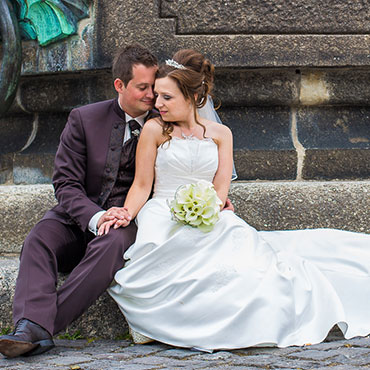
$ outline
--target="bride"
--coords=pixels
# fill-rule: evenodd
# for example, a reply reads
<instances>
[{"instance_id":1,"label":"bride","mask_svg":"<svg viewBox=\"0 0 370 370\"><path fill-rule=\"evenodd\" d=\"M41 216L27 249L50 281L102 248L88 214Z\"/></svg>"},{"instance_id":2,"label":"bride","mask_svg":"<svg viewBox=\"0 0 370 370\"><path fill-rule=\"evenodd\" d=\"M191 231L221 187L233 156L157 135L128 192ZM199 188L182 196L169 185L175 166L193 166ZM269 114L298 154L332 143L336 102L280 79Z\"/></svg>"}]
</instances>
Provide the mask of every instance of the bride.
<instances>
[{"instance_id":1,"label":"bride","mask_svg":"<svg viewBox=\"0 0 370 370\"><path fill-rule=\"evenodd\" d=\"M197 110L207 104L207 96L211 93L214 73L214 66L199 53L192 50L181 50L159 68L155 85L156 105L161 117L147 122L142 131L138 146L135 179L124 205L128 215L126 220L104 223L99 230L100 234L108 232L110 227L128 226L131 216L136 218L138 229L136 242L125 253L126 266L116 273L114 282L109 291L125 316L135 339L140 342L154 340L181 347L192 347L207 351L218 349L229 349L260 345L287 346L321 342L336 323L346 338L370 334L370 235L329 229L263 232L257 231L229 210L222 211L212 231L204 232L198 228L180 224L173 220L168 203L172 200L179 186L204 180L212 183L223 206L227 198L232 172L232 133L227 127L200 117ZM148 200L154 180L154 193L152 199Z\"/></svg>"}]
</instances>

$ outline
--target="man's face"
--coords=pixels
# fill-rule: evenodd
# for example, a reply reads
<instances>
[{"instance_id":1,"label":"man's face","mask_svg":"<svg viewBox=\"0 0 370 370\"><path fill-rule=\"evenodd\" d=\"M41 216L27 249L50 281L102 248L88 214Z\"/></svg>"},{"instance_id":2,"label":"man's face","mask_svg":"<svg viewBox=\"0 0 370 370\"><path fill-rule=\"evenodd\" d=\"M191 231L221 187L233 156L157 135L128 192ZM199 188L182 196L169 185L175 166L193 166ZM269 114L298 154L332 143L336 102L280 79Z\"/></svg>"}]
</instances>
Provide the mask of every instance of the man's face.
<instances>
[{"instance_id":1,"label":"man's face","mask_svg":"<svg viewBox=\"0 0 370 370\"><path fill-rule=\"evenodd\" d=\"M114 84L116 89L119 94L119 98L121 106L125 112L134 118L143 114L153 108L155 99L154 97L153 88L155 80L155 75L157 71L158 67L156 66L147 67L141 64L133 65L133 78L128 83L126 87L120 79L116 79Z\"/></svg>"}]
</instances>

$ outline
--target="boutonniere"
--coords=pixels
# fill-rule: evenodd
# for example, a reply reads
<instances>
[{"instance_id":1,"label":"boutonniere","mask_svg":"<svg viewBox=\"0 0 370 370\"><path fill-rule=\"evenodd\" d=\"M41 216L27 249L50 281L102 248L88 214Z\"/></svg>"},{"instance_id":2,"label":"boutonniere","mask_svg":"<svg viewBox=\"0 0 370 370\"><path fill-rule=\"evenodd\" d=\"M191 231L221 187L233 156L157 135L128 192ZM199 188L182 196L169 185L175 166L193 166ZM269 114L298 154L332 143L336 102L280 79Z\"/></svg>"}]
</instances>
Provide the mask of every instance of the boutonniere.
<instances>
[{"instance_id":1,"label":"boutonniere","mask_svg":"<svg viewBox=\"0 0 370 370\"><path fill-rule=\"evenodd\" d=\"M138 129L136 129L132 131L131 134L136 137L138 137L140 134L140 130Z\"/></svg>"}]
</instances>

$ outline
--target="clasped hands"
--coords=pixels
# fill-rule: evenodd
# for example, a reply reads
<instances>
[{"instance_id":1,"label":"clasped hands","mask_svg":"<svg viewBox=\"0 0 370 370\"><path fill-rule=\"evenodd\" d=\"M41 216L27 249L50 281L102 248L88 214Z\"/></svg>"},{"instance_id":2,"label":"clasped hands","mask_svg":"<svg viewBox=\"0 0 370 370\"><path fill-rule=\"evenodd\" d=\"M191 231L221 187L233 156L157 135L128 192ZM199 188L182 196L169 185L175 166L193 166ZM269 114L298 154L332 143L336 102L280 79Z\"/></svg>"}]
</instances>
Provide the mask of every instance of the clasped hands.
<instances>
[{"instance_id":1,"label":"clasped hands","mask_svg":"<svg viewBox=\"0 0 370 370\"><path fill-rule=\"evenodd\" d=\"M98 231L98 236L104 235L108 233L110 228L118 229L120 227L125 227L129 225L132 218L126 207L112 207L105 212L100 218L97 225Z\"/></svg>"},{"instance_id":2,"label":"clasped hands","mask_svg":"<svg viewBox=\"0 0 370 370\"><path fill-rule=\"evenodd\" d=\"M111 227L117 229L120 227L125 227L129 225L132 218L127 208L125 207L112 207L105 212L100 218L97 225L98 229L98 236L104 235L108 233ZM230 210L234 212L234 208L229 198L227 198L223 210Z\"/></svg>"}]
</instances>

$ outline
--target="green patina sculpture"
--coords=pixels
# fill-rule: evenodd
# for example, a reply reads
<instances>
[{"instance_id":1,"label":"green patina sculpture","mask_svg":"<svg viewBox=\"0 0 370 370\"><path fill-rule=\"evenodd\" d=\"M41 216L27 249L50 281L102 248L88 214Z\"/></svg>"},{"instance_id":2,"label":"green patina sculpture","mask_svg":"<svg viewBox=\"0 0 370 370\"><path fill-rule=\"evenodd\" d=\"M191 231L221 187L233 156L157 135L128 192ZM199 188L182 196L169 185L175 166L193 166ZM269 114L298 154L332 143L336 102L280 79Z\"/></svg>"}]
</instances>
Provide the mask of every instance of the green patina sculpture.
<instances>
[{"instance_id":1,"label":"green patina sculpture","mask_svg":"<svg viewBox=\"0 0 370 370\"><path fill-rule=\"evenodd\" d=\"M80 0L12 0L17 16L20 28L21 36L25 39L37 39L41 46L44 46L76 33L78 20L88 17L88 1Z\"/></svg>"},{"instance_id":2,"label":"green patina sculpture","mask_svg":"<svg viewBox=\"0 0 370 370\"><path fill-rule=\"evenodd\" d=\"M20 76L21 68L21 36L25 39L37 39L41 46L47 45L77 32L77 21L88 16L88 3L92 0L0 0L0 38L2 41L3 54L1 62L0 75L0 117L4 115L14 100Z\"/></svg>"}]
</instances>

